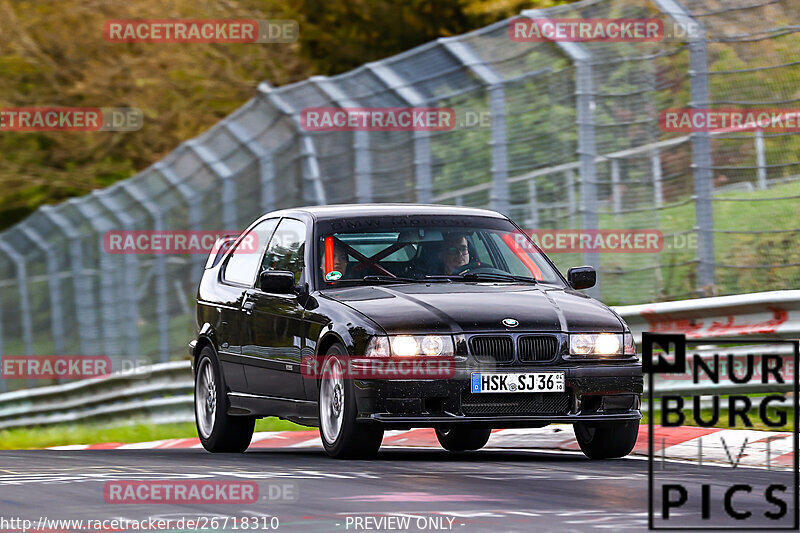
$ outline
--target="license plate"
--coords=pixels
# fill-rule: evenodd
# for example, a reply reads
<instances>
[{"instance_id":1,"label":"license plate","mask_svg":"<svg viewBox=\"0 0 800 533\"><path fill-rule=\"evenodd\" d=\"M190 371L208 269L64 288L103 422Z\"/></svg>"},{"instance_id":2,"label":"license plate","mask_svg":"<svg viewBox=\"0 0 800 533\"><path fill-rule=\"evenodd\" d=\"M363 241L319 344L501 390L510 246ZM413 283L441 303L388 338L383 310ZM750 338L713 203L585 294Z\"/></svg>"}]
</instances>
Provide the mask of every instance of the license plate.
<instances>
[{"instance_id":1,"label":"license plate","mask_svg":"<svg viewBox=\"0 0 800 533\"><path fill-rule=\"evenodd\" d=\"M476 372L471 374L471 393L496 393L545 392L564 392L565 388L564 372L532 373L490 373Z\"/></svg>"}]
</instances>

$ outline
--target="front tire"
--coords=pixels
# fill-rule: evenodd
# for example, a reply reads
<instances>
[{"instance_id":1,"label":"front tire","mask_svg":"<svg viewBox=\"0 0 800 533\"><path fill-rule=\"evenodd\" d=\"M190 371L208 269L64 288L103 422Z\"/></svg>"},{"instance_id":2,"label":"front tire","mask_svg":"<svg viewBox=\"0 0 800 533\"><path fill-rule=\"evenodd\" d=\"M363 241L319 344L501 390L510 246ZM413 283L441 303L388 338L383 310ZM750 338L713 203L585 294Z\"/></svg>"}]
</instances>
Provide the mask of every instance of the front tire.
<instances>
[{"instance_id":1,"label":"front tire","mask_svg":"<svg viewBox=\"0 0 800 533\"><path fill-rule=\"evenodd\" d=\"M325 451L333 458L370 458L376 456L380 447L384 432L381 426L357 422L357 410L354 381L344 374L347 354L345 347L337 342L328 351L322 367L318 405L319 413L319 432Z\"/></svg>"},{"instance_id":2,"label":"front tire","mask_svg":"<svg viewBox=\"0 0 800 533\"><path fill-rule=\"evenodd\" d=\"M591 459L599 459L620 458L629 454L633 449L637 441L639 425L639 420L634 421L590 423L590 422L575 423L574 428L577 441L584 454Z\"/></svg>"},{"instance_id":3,"label":"front tire","mask_svg":"<svg viewBox=\"0 0 800 533\"><path fill-rule=\"evenodd\" d=\"M195 405L195 417L198 433L201 443L206 450L213 453L229 452L236 453L244 452L248 448L254 432L255 418L251 417L232 416L228 414L229 403L227 398L225 384L215 352L210 346L206 346L201 352L196 368L194 401Z\"/></svg>"},{"instance_id":4,"label":"front tire","mask_svg":"<svg viewBox=\"0 0 800 533\"><path fill-rule=\"evenodd\" d=\"M485 446L488 441L491 434L491 429L487 428L481 428L457 427L437 428L436 433L437 438L441 446L446 450L454 452L467 451L475 451Z\"/></svg>"}]
</instances>

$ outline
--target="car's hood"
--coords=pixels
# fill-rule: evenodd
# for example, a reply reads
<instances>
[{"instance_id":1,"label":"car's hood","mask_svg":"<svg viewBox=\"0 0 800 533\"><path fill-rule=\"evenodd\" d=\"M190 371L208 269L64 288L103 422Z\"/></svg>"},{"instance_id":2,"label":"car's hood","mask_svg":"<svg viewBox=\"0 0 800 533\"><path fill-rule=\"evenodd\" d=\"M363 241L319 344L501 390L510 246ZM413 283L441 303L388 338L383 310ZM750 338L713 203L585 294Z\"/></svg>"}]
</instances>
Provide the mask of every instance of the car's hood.
<instances>
[{"instance_id":1,"label":"car's hood","mask_svg":"<svg viewBox=\"0 0 800 533\"><path fill-rule=\"evenodd\" d=\"M359 287L354 287L325 291L325 296L348 305L373 320L389 333L418 332L443 332L522 331L621 332L623 328L621 321L607 306L577 291L544 285L477 283L432 283ZM501 323L506 317L516 319L519 323L518 327L508 328Z\"/></svg>"}]
</instances>

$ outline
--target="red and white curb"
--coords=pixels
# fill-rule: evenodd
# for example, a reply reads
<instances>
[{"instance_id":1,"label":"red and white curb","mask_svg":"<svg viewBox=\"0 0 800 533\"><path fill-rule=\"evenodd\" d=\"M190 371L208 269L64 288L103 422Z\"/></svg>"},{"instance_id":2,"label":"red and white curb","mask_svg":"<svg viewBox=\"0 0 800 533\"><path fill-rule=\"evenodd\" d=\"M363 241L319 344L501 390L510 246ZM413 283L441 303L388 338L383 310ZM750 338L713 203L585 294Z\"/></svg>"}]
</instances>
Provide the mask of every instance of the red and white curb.
<instances>
[{"instance_id":1,"label":"red and white curb","mask_svg":"<svg viewBox=\"0 0 800 533\"><path fill-rule=\"evenodd\" d=\"M653 445L656 459L697 461L700 455L704 463L708 463L781 469L793 467L794 461L793 445L794 441L792 433L693 427L668 427L654 426ZM504 429L494 430L486 448L491 449L529 449L575 451L580 450L571 425L552 425L545 428L531 429ZM318 449L322 447L318 432L314 430L301 431L255 432L249 449L294 448ZM54 450L103 450L114 449L125 450L202 448L198 438L185 438L136 443L110 443L60 446L48 448ZM440 448L433 429L421 428L404 431L386 431L382 446L393 447L411 447ZM648 427L644 425L639 428L639 437L632 453L636 455L648 455Z\"/></svg>"}]
</instances>

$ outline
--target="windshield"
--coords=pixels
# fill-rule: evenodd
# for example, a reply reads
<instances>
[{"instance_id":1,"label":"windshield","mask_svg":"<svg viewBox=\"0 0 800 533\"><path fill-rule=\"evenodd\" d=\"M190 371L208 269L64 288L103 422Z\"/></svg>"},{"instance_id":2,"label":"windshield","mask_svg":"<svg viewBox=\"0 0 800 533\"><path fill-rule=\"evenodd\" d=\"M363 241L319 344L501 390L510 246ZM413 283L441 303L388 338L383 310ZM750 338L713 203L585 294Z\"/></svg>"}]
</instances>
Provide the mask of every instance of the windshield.
<instances>
[{"instance_id":1,"label":"windshield","mask_svg":"<svg viewBox=\"0 0 800 533\"><path fill-rule=\"evenodd\" d=\"M541 250L523 233L507 220L489 217L437 216L410 216L363 217L344 220L318 222L318 287L348 284L374 284L390 282L419 282L484 279L489 281L540 282L563 285L562 279Z\"/></svg>"}]
</instances>

